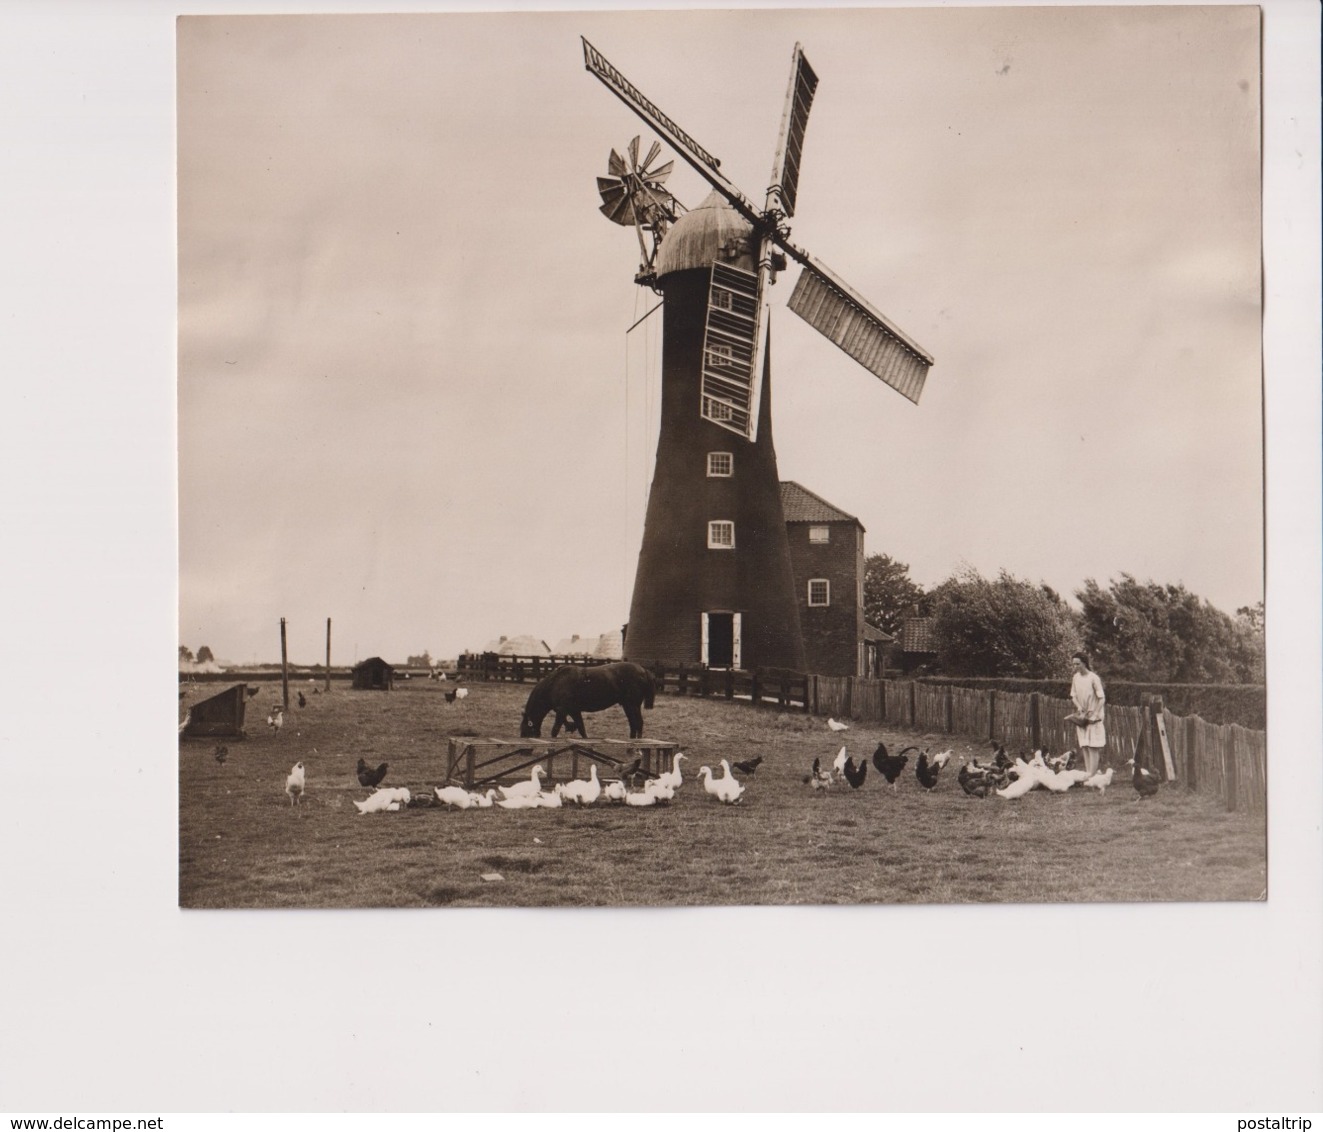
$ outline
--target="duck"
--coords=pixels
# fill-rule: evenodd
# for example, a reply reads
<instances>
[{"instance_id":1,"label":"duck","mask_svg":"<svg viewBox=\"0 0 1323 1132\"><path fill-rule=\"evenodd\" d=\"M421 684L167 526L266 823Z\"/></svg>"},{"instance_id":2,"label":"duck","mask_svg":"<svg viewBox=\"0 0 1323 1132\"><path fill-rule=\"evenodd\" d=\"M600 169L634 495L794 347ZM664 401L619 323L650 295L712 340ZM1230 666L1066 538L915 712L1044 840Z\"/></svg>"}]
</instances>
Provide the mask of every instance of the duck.
<instances>
[{"instance_id":1,"label":"duck","mask_svg":"<svg viewBox=\"0 0 1323 1132\"><path fill-rule=\"evenodd\" d=\"M645 792L652 794L658 803L668 803L674 799L676 788L669 783L664 783L659 780L651 780L645 788Z\"/></svg>"},{"instance_id":2,"label":"duck","mask_svg":"<svg viewBox=\"0 0 1323 1132\"><path fill-rule=\"evenodd\" d=\"M558 788L562 799L581 805L595 803L601 793L602 788L597 776L597 768L595 763L590 765L589 779L585 780L576 780L562 784Z\"/></svg>"},{"instance_id":3,"label":"duck","mask_svg":"<svg viewBox=\"0 0 1323 1132\"><path fill-rule=\"evenodd\" d=\"M622 780L613 780L605 785L602 789L602 795L606 800L616 802L624 802L627 792L627 790Z\"/></svg>"},{"instance_id":4,"label":"duck","mask_svg":"<svg viewBox=\"0 0 1323 1132\"><path fill-rule=\"evenodd\" d=\"M435 787L434 792L437 799L449 808L467 809L474 805L473 796L470 792L459 786L448 786L444 787Z\"/></svg>"},{"instance_id":5,"label":"duck","mask_svg":"<svg viewBox=\"0 0 1323 1132\"><path fill-rule=\"evenodd\" d=\"M491 808L497 791L494 789L489 789L484 793L471 792L469 796L473 804L480 808Z\"/></svg>"},{"instance_id":6,"label":"duck","mask_svg":"<svg viewBox=\"0 0 1323 1132\"><path fill-rule=\"evenodd\" d=\"M908 751L918 748L907 748L899 754L893 756L888 753L884 743L879 744L872 757L873 765L878 772L883 775L891 786L894 794L896 788L896 784L908 761Z\"/></svg>"},{"instance_id":7,"label":"duck","mask_svg":"<svg viewBox=\"0 0 1323 1132\"><path fill-rule=\"evenodd\" d=\"M658 799L657 795L647 788L639 792L627 792L624 799L625 805L636 807L657 805Z\"/></svg>"},{"instance_id":8,"label":"duck","mask_svg":"<svg viewBox=\"0 0 1323 1132\"><path fill-rule=\"evenodd\" d=\"M710 768L706 766L699 768L699 776L703 778L705 792L726 804L733 804L738 801L745 788L732 776L728 761L723 759L722 763L724 774L722 778L714 778Z\"/></svg>"},{"instance_id":9,"label":"duck","mask_svg":"<svg viewBox=\"0 0 1323 1132\"><path fill-rule=\"evenodd\" d=\"M401 807L402 801L396 797L393 791L377 791L364 800L354 800L354 804L360 815L381 812L397 812Z\"/></svg>"},{"instance_id":10,"label":"duck","mask_svg":"<svg viewBox=\"0 0 1323 1132\"><path fill-rule=\"evenodd\" d=\"M841 732L849 729L849 725L838 721L833 718L829 717L827 724L828 729L834 732Z\"/></svg>"},{"instance_id":11,"label":"duck","mask_svg":"<svg viewBox=\"0 0 1323 1132\"><path fill-rule=\"evenodd\" d=\"M496 800L495 805L505 809L517 809L536 808L540 805L537 795L522 794Z\"/></svg>"},{"instance_id":12,"label":"duck","mask_svg":"<svg viewBox=\"0 0 1323 1132\"><path fill-rule=\"evenodd\" d=\"M1159 790L1159 780L1154 773L1142 767L1136 758L1131 758L1126 764L1133 766L1132 783L1140 800L1153 797Z\"/></svg>"},{"instance_id":13,"label":"duck","mask_svg":"<svg viewBox=\"0 0 1323 1132\"><path fill-rule=\"evenodd\" d=\"M673 791L679 789L683 782L680 761L687 757L683 752L677 752L673 760L672 770L659 774L652 782L670 787Z\"/></svg>"},{"instance_id":14,"label":"duck","mask_svg":"<svg viewBox=\"0 0 1323 1132\"><path fill-rule=\"evenodd\" d=\"M563 805L562 796L556 791L552 790L538 793L531 796L535 801L538 807L551 809L556 808L561 808Z\"/></svg>"},{"instance_id":15,"label":"duck","mask_svg":"<svg viewBox=\"0 0 1323 1132\"><path fill-rule=\"evenodd\" d=\"M300 761L294 765L287 777L285 785L285 791L289 797L291 806L297 801L301 801L301 797L305 790L305 771L304 764Z\"/></svg>"},{"instance_id":16,"label":"duck","mask_svg":"<svg viewBox=\"0 0 1323 1132\"><path fill-rule=\"evenodd\" d=\"M546 776L546 770L539 764L533 767L530 779L510 786L499 786L500 792L505 799L522 796L541 794L541 778Z\"/></svg>"},{"instance_id":17,"label":"duck","mask_svg":"<svg viewBox=\"0 0 1323 1132\"><path fill-rule=\"evenodd\" d=\"M1038 785L1036 777L1030 774L1022 774L1005 787L995 790L998 795L1008 800L1022 797Z\"/></svg>"}]
</instances>

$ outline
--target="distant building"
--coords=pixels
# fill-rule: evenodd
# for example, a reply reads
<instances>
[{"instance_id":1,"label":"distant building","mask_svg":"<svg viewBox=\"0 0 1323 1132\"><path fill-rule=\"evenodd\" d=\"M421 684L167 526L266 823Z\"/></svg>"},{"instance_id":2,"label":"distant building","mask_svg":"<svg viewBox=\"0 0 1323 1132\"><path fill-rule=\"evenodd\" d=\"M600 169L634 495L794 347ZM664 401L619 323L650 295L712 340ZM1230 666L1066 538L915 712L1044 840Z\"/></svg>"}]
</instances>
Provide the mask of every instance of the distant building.
<instances>
[{"instance_id":1,"label":"distant building","mask_svg":"<svg viewBox=\"0 0 1323 1132\"><path fill-rule=\"evenodd\" d=\"M183 736L188 738L241 736L243 732L246 696L245 685L241 683L233 686L209 698L192 705L188 710L188 723L183 732Z\"/></svg>"},{"instance_id":2,"label":"distant building","mask_svg":"<svg viewBox=\"0 0 1323 1132\"><path fill-rule=\"evenodd\" d=\"M394 667L379 657L374 656L358 663L352 668L352 687L356 689L375 690L393 690Z\"/></svg>"},{"instance_id":3,"label":"distant building","mask_svg":"<svg viewBox=\"0 0 1323 1132\"><path fill-rule=\"evenodd\" d=\"M897 662L903 673L909 674L921 669L930 670L936 663L937 653L936 618L919 616L917 607L902 623L897 642Z\"/></svg>"},{"instance_id":4,"label":"distant building","mask_svg":"<svg viewBox=\"0 0 1323 1132\"><path fill-rule=\"evenodd\" d=\"M546 642L528 635L509 637L502 635L496 640L488 643L484 652L502 655L533 656L550 656L552 651Z\"/></svg>"},{"instance_id":5,"label":"distant building","mask_svg":"<svg viewBox=\"0 0 1323 1132\"><path fill-rule=\"evenodd\" d=\"M887 635L865 623L863 607L864 528L857 518L842 511L794 481L780 481L781 501L787 530L807 671L826 676L860 676L880 666L879 646Z\"/></svg>"}]
</instances>

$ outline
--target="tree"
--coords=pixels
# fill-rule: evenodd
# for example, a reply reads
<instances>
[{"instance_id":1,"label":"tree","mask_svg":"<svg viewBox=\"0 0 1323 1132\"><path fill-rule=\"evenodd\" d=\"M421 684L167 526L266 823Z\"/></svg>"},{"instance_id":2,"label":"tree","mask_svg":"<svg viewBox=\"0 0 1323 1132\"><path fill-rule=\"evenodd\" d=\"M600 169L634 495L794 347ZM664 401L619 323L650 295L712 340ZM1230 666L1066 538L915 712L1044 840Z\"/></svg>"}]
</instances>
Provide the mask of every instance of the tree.
<instances>
[{"instance_id":1,"label":"tree","mask_svg":"<svg viewBox=\"0 0 1323 1132\"><path fill-rule=\"evenodd\" d=\"M1254 610L1245 606L1234 619L1180 585L1142 582L1124 573L1105 590L1092 578L1076 594L1083 607L1083 636L1095 667L1114 679L1171 683L1257 683L1263 681L1263 634L1254 624Z\"/></svg>"},{"instance_id":2,"label":"tree","mask_svg":"<svg viewBox=\"0 0 1323 1132\"><path fill-rule=\"evenodd\" d=\"M214 662L214 656L211 649L208 646L204 645L198 650L196 659L199 664Z\"/></svg>"},{"instance_id":3,"label":"tree","mask_svg":"<svg viewBox=\"0 0 1323 1132\"><path fill-rule=\"evenodd\" d=\"M939 670L951 675L1050 678L1068 672L1071 652L1079 645L1077 622L1068 607L1049 587L1018 579L1003 569L995 580L985 579L971 567L950 577L928 595L935 626Z\"/></svg>"},{"instance_id":4,"label":"tree","mask_svg":"<svg viewBox=\"0 0 1323 1132\"><path fill-rule=\"evenodd\" d=\"M884 554L874 554L866 557L863 583L865 620L888 633L896 634L914 606L920 604L925 597L923 589L909 578L909 566Z\"/></svg>"},{"instance_id":5,"label":"tree","mask_svg":"<svg viewBox=\"0 0 1323 1132\"><path fill-rule=\"evenodd\" d=\"M179 645L179 660L182 662L193 662L194 656L191 650L183 645Z\"/></svg>"},{"instance_id":6,"label":"tree","mask_svg":"<svg viewBox=\"0 0 1323 1132\"><path fill-rule=\"evenodd\" d=\"M1265 610L1263 601L1259 601L1255 606L1244 606L1237 609L1236 614L1237 621L1242 623L1254 632L1263 633L1265 626Z\"/></svg>"}]
</instances>

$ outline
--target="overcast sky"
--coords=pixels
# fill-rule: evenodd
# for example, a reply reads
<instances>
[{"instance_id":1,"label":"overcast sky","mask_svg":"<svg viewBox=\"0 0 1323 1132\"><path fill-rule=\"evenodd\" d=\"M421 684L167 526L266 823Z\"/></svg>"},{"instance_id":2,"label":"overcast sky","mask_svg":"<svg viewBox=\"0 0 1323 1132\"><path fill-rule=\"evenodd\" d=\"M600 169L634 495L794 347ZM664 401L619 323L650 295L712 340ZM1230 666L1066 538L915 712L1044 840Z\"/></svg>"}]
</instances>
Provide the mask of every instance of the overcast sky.
<instances>
[{"instance_id":1,"label":"overcast sky","mask_svg":"<svg viewBox=\"0 0 1323 1132\"><path fill-rule=\"evenodd\" d=\"M1125 573L1184 585L1228 612L1263 597L1258 18L1256 8L1159 7L185 18L178 24L180 641L238 663L279 657L278 618L288 617L291 660L317 662L334 619L333 661L479 648L499 633L557 639L618 629L627 614L659 413L659 317L624 333L657 299L633 284L638 242L598 213L594 177L644 126L582 66L581 33L710 152L746 194L760 200L771 163L793 45L798 40L821 79L808 128L793 235L936 356L920 406L893 393L786 309L793 271L771 292L774 431L781 472L861 519L869 551L893 554L927 587L965 565L1047 582L1063 593ZM692 207L708 188L681 162L668 187Z\"/></svg>"}]
</instances>

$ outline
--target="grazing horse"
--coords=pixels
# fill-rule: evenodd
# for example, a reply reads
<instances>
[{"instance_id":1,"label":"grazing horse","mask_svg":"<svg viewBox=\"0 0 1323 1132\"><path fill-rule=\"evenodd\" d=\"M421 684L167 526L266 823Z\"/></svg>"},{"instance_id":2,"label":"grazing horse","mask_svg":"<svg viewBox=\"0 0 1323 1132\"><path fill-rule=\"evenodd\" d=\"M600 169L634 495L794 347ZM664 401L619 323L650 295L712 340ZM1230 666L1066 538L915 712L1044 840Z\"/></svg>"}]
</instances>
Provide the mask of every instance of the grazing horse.
<instances>
[{"instance_id":1,"label":"grazing horse","mask_svg":"<svg viewBox=\"0 0 1323 1132\"><path fill-rule=\"evenodd\" d=\"M643 733L642 707L652 708L654 703L654 683L652 675L640 665L630 662L618 662L590 667L563 666L539 682L529 695L521 720L520 737L540 737L542 721L550 711L556 716L551 734L554 739L568 722L567 733L577 733L587 739L582 716L583 711L596 712L620 703L629 721L631 738L641 738Z\"/></svg>"}]
</instances>

